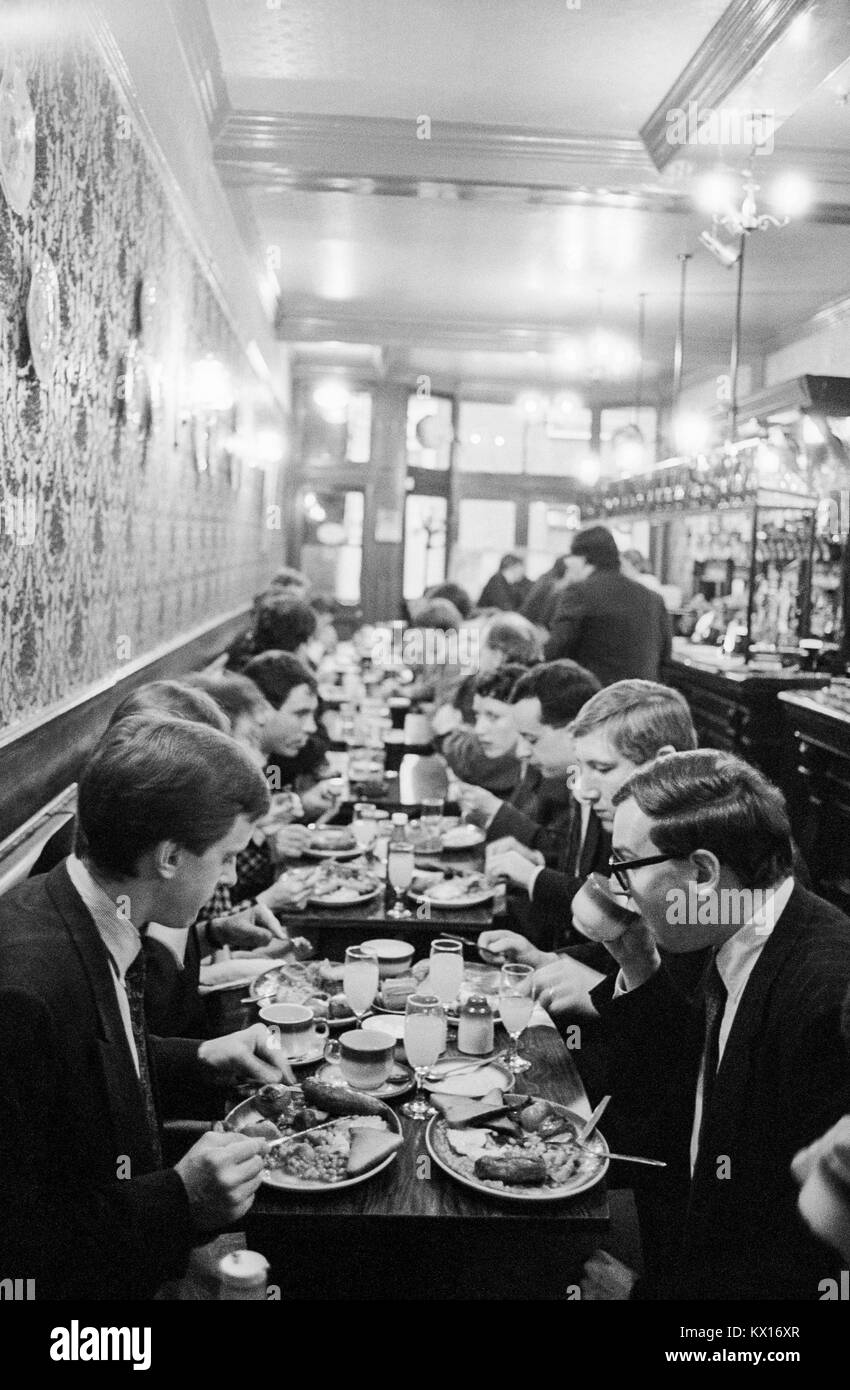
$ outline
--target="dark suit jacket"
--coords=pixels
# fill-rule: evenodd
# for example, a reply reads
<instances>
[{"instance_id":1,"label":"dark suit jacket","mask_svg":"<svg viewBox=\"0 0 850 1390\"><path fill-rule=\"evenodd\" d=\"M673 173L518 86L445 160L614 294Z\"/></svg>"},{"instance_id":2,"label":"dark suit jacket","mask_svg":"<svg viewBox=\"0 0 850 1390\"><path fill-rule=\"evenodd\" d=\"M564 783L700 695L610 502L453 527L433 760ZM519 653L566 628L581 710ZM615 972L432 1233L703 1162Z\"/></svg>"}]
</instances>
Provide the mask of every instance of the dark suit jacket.
<instances>
[{"instance_id":1,"label":"dark suit jacket","mask_svg":"<svg viewBox=\"0 0 850 1390\"><path fill-rule=\"evenodd\" d=\"M156 1170L141 1091L119 1013L108 954L62 863L45 876L29 879L0 900L0 1268L35 1278L37 1298L148 1298L165 1279L179 1274L197 1237L182 1181L173 1169ZM149 1039L151 1070L161 1114L188 1114L184 1105L206 1091L193 1040Z\"/></svg>"},{"instance_id":2,"label":"dark suit jacket","mask_svg":"<svg viewBox=\"0 0 850 1390\"><path fill-rule=\"evenodd\" d=\"M628 579L618 570L596 569L586 580L567 586L562 592L554 612L550 637L544 649L544 660L571 658L590 671L605 685L624 679L658 679L660 663L669 656L671 649L671 624L661 596L639 583Z\"/></svg>"},{"instance_id":3,"label":"dark suit jacket","mask_svg":"<svg viewBox=\"0 0 850 1390\"><path fill-rule=\"evenodd\" d=\"M699 1299L819 1299L819 1281L833 1276L837 1261L827 1247L810 1235L796 1209L797 1187L789 1172L792 1156L830 1128L850 1107L850 1075L840 1033L841 1006L850 980L850 922L833 906L797 886L748 979L718 1070L707 1119L708 1129L691 1181L689 1177L689 1149L704 1031L702 1004L677 988L665 966L641 988L614 1000L612 977L601 983L591 995L606 1028L614 1100L607 1113L606 1136L614 1149L668 1159L671 1204L675 1206L677 1182L683 1216L678 1241L678 1268L645 1289L647 1296Z\"/></svg>"},{"instance_id":4,"label":"dark suit jacket","mask_svg":"<svg viewBox=\"0 0 850 1390\"><path fill-rule=\"evenodd\" d=\"M510 584L499 570L486 582L478 601L477 608L496 608L506 611L519 611L532 587L531 581L526 577L521 578L516 584Z\"/></svg>"}]
</instances>

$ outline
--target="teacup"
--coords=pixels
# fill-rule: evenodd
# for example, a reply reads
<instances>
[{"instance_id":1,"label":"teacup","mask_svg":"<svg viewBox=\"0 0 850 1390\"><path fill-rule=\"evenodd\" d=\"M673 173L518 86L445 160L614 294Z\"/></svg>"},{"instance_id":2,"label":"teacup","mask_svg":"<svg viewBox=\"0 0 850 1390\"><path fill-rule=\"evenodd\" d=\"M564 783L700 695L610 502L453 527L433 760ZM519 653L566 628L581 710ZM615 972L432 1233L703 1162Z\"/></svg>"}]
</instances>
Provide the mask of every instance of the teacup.
<instances>
[{"instance_id":1,"label":"teacup","mask_svg":"<svg viewBox=\"0 0 850 1390\"><path fill-rule=\"evenodd\" d=\"M326 1060L334 1064L339 1064L343 1078L348 1084L356 1089L368 1091L378 1090L387 1080L393 1068L395 1041L393 1035L369 1029L346 1031L338 1039L327 1042L324 1051Z\"/></svg>"},{"instance_id":2,"label":"teacup","mask_svg":"<svg viewBox=\"0 0 850 1390\"><path fill-rule=\"evenodd\" d=\"M573 899L572 908L573 919L578 928L591 939L602 942L615 940L621 936L629 926L638 920L637 914L627 908L622 900L614 897L605 878L599 874L590 874Z\"/></svg>"},{"instance_id":3,"label":"teacup","mask_svg":"<svg viewBox=\"0 0 850 1390\"><path fill-rule=\"evenodd\" d=\"M327 1023L315 1017L312 1009L304 1005L286 1004L275 1004L262 1007L258 1014L268 1027L272 1046L279 1046L287 1060L294 1060L314 1053L321 1045L321 1040L327 1038L329 1031Z\"/></svg>"}]
</instances>

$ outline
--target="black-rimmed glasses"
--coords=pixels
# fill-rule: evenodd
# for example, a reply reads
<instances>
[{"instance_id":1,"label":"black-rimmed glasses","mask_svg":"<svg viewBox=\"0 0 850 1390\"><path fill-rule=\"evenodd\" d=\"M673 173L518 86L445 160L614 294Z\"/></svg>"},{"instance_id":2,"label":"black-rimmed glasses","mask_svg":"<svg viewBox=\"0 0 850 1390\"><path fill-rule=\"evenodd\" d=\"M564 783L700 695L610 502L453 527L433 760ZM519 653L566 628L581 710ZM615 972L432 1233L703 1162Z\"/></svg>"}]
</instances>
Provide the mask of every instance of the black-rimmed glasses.
<instances>
[{"instance_id":1,"label":"black-rimmed glasses","mask_svg":"<svg viewBox=\"0 0 850 1390\"><path fill-rule=\"evenodd\" d=\"M628 875L630 870L670 861L674 856L661 854L634 859L627 860L615 858L613 852L608 865L608 872L614 876L620 886L627 895L632 891Z\"/></svg>"}]
</instances>

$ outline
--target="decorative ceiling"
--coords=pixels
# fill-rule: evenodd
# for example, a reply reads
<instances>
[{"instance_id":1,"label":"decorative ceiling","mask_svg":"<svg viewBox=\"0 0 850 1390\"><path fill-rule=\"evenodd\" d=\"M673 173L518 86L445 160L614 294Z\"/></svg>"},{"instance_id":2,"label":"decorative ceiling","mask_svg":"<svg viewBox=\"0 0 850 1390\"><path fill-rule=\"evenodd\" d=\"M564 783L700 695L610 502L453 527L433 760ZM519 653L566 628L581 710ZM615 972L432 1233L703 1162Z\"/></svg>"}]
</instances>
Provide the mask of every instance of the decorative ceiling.
<instances>
[{"instance_id":1,"label":"decorative ceiling","mask_svg":"<svg viewBox=\"0 0 850 1390\"><path fill-rule=\"evenodd\" d=\"M689 105L735 113L735 101L776 113L776 136L751 165L763 199L780 172L806 174L815 194L809 218L747 239L743 318L745 360L781 345L850 291L850 6L840 0L594 0L484 0L207 0L207 20L177 20L206 104L215 163L279 333L302 363L338 361L411 379L427 371L436 388L570 380L606 398L631 399L639 375L645 393L669 391L678 307L680 255L688 254L685 379L709 377L728 363L736 278L701 248L698 237L711 221L694 206L695 182L718 152L696 144L670 149L668 111ZM724 151L731 168L744 169L750 152L744 145ZM637 322L642 302L646 328L643 364L637 366Z\"/></svg>"}]
</instances>

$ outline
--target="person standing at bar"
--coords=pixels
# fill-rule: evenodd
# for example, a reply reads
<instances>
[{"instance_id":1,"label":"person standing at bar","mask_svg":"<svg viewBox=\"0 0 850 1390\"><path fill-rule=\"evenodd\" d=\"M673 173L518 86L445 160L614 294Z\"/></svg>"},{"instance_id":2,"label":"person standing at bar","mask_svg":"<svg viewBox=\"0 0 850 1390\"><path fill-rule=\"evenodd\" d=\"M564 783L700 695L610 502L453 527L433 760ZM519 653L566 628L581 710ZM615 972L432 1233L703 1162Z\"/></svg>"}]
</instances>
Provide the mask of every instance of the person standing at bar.
<instances>
[{"instance_id":1,"label":"person standing at bar","mask_svg":"<svg viewBox=\"0 0 850 1390\"><path fill-rule=\"evenodd\" d=\"M546 662L568 656L593 673L604 686L626 679L658 680L661 663L669 657L672 644L672 626L662 598L642 584L627 578L621 571L619 552L613 534L604 526L592 526L576 534L566 561L567 582L554 611L550 636L543 651Z\"/></svg>"},{"instance_id":2,"label":"person standing at bar","mask_svg":"<svg viewBox=\"0 0 850 1390\"><path fill-rule=\"evenodd\" d=\"M502 557L498 570L485 584L478 601L478 608L494 608L506 611L519 611L532 588L531 582L525 575L523 561L519 556L509 553Z\"/></svg>"}]
</instances>

